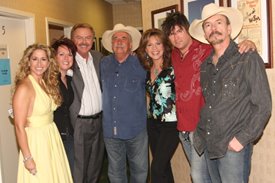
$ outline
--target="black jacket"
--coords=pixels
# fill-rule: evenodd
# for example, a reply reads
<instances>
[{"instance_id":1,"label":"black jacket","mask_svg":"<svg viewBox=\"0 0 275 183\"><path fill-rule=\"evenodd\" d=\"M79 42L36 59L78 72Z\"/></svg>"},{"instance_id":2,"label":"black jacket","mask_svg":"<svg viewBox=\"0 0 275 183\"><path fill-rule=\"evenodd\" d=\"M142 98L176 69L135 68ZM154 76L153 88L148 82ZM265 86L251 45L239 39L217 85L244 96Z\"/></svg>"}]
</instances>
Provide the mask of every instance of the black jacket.
<instances>
[{"instance_id":1,"label":"black jacket","mask_svg":"<svg viewBox=\"0 0 275 183\"><path fill-rule=\"evenodd\" d=\"M59 81L60 83L59 85L61 94L63 98L63 101L61 105L54 112L54 120L61 135L61 136L68 135L73 135L73 129L72 124L70 118L70 114L69 109L71 104L72 104L74 97L74 95L73 90L71 85L72 77L68 76L66 76L67 80L67 89L61 80L61 77L59 77Z\"/></svg>"}]
</instances>

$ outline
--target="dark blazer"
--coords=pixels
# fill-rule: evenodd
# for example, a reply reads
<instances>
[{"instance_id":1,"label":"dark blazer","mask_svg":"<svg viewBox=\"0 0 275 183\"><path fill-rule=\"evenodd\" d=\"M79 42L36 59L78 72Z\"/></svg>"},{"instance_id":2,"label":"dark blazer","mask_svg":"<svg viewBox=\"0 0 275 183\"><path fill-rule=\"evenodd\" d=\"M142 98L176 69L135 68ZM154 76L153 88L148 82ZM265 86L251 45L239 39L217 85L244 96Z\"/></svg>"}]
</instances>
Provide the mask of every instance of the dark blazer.
<instances>
[{"instance_id":1,"label":"dark blazer","mask_svg":"<svg viewBox=\"0 0 275 183\"><path fill-rule=\"evenodd\" d=\"M65 139L64 135L73 135L73 129L70 118L70 114L69 109L73 101L74 97L72 86L71 87L72 77L70 76L66 76L67 82L67 89L66 87L62 81L61 78L61 74L59 77L59 86L63 100L61 105L54 111L54 120L63 140L64 137Z\"/></svg>"},{"instance_id":2,"label":"dark blazer","mask_svg":"<svg viewBox=\"0 0 275 183\"><path fill-rule=\"evenodd\" d=\"M70 113L71 121L74 128L75 124L75 123L80 110L81 105L81 101L84 88L84 82L81 74L80 69L77 63L77 61L74 66L74 71L72 79L72 86L74 93L74 100L70 108ZM93 58L94 66L100 83L100 78L99 80L100 75L99 72L100 72L99 65L100 61L103 56L102 53L93 50L90 52Z\"/></svg>"}]
</instances>

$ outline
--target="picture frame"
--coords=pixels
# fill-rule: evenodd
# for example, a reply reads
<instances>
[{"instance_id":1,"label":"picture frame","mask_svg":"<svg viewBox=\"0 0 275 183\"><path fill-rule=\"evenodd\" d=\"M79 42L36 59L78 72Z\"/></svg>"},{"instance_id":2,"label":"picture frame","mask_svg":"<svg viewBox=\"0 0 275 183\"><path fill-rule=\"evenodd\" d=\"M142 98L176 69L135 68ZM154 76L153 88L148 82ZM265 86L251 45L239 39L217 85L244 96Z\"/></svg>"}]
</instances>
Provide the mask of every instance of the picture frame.
<instances>
[{"instance_id":1,"label":"picture frame","mask_svg":"<svg viewBox=\"0 0 275 183\"><path fill-rule=\"evenodd\" d=\"M103 48L102 41L102 37L99 37L99 51L102 52Z\"/></svg>"},{"instance_id":2,"label":"picture frame","mask_svg":"<svg viewBox=\"0 0 275 183\"><path fill-rule=\"evenodd\" d=\"M92 48L90 49L94 50L97 50L97 38L95 37L94 36Z\"/></svg>"},{"instance_id":3,"label":"picture frame","mask_svg":"<svg viewBox=\"0 0 275 183\"><path fill-rule=\"evenodd\" d=\"M244 17L244 23L243 28L236 41L241 41L247 39L253 41L256 45L258 53L260 54L264 62L266 68L272 68L273 64L272 52L273 48L272 37L272 16L271 14L272 10L271 0L252 1L250 0L227 0L227 5L230 7L234 7L240 10Z\"/></svg>"},{"instance_id":4,"label":"picture frame","mask_svg":"<svg viewBox=\"0 0 275 183\"><path fill-rule=\"evenodd\" d=\"M178 11L178 5L177 4L167 7L155 10L154 9L151 13L152 24L152 28L156 28L161 29L161 25L169 13L172 13Z\"/></svg>"},{"instance_id":5,"label":"picture frame","mask_svg":"<svg viewBox=\"0 0 275 183\"><path fill-rule=\"evenodd\" d=\"M203 7L207 4L211 3L215 3L219 5L219 6L223 6L223 0L180 0L180 11L184 13L184 14L187 18L190 23L195 19L199 19L201 18L201 14Z\"/></svg>"},{"instance_id":6,"label":"picture frame","mask_svg":"<svg viewBox=\"0 0 275 183\"><path fill-rule=\"evenodd\" d=\"M110 54L110 52L103 47L102 42L102 37L99 37L99 52L100 52L105 56Z\"/></svg>"}]
</instances>

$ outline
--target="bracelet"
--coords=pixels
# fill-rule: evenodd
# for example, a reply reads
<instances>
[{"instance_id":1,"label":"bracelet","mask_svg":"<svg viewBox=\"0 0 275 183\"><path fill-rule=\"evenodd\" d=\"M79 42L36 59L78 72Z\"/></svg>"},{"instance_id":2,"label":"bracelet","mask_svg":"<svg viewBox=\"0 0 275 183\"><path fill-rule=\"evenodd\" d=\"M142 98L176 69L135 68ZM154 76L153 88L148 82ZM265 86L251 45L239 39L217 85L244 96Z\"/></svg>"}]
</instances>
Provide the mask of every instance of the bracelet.
<instances>
[{"instance_id":1,"label":"bracelet","mask_svg":"<svg viewBox=\"0 0 275 183\"><path fill-rule=\"evenodd\" d=\"M24 163L29 160L33 159L34 158L30 155L31 156L28 156L23 159L23 163Z\"/></svg>"}]
</instances>

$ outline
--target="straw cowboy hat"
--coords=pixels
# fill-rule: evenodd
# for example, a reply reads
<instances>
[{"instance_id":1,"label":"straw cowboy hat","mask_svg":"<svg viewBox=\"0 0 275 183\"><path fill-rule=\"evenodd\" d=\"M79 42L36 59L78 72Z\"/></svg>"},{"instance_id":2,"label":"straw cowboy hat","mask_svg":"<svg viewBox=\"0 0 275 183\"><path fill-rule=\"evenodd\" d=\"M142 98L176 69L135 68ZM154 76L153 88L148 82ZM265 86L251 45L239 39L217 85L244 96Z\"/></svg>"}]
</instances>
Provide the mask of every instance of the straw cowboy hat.
<instances>
[{"instance_id":1,"label":"straw cowboy hat","mask_svg":"<svg viewBox=\"0 0 275 183\"><path fill-rule=\"evenodd\" d=\"M132 40L132 51L136 50L138 48L141 37L141 33L135 28L131 26L125 26L122 24L116 24L113 29L114 30L108 30L103 33L102 40L102 44L106 50L110 51L108 52L113 52L112 47L112 37L114 33L119 32L125 32L129 34L131 36Z\"/></svg>"},{"instance_id":2,"label":"straw cowboy hat","mask_svg":"<svg viewBox=\"0 0 275 183\"><path fill-rule=\"evenodd\" d=\"M205 36L202 25L204 21L214 15L218 14L225 15L229 19L232 31L231 32L231 38L233 39L237 37L241 30L243 25L243 16L240 11L234 8L228 7L220 7L214 3L210 3L210 4L205 5L202 11L202 19L195 19L191 24L189 28L189 32L192 37L204 43L209 44L209 42L205 39L204 34Z\"/></svg>"}]
</instances>

